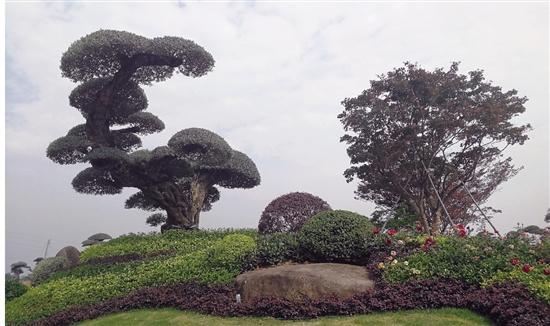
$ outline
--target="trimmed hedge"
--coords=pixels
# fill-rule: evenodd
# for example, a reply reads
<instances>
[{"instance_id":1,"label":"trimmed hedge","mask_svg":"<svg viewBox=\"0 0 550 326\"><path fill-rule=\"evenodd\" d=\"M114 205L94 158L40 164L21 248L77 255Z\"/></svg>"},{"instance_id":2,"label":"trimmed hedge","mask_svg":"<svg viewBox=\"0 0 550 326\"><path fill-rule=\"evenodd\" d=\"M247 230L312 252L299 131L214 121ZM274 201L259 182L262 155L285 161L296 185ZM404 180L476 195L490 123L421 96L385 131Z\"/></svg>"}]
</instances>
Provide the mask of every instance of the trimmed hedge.
<instances>
[{"instance_id":1,"label":"trimmed hedge","mask_svg":"<svg viewBox=\"0 0 550 326\"><path fill-rule=\"evenodd\" d=\"M252 237L242 234L233 234L213 242L205 248L191 253L162 260L147 261L131 267L109 272L102 272L91 276L59 278L30 290L24 295L9 302L6 306L6 321L11 324L21 324L52 315L57 312L73 306L90 304L116 297L126 295L143 287L158 286L192 281L203 284L223 284L231 282L241 272L245 259L255 252L255 242Z\"/></svg>"},{"instance_id":2,"label":"trimmed hedge","mask_svg":"<svg viewBox=\"0 0 550 326\"><path fill-rule=\"evenodd\" d=\"M299 246L296 233L273 233L271 234L262 235L258 237L257 246L257 254L256 258L258 266L270 266L279 264L288 261L300 261Z\"/></svg>"},{"instance_id":3,"label":"trimmed hedge","mask_svg":"<svg viewBox=\"0 0 550 326\"><path fill-rule=\"evenodd\" d=\"M80 258L82 262L92 261L95 259L117 256L132 255L137 258L140 257L153 255L160 252L173 253L180 255L188 253L204 248L205 245L213 241L218 240L229 234L245 234L253 237L257 237L257 231L250 229L239 230L229 229L222 229L218 230L194 230L190 231L170 230L162 234L157 233L141 234L131 234L122 236L104 243L100 243L90 247L83 251Z\"/></svg>"},{"instance_id":4,"label":"trimmed hedge","mask_svg":"<svg viewBox=\"0 0 550 326\"><path fill-rule=\"evenodd\" d=\"M130 295L113 299L89 306L76 307L59 312L51 317L40 320L35 325L52 326L69 325L83 320L95 318L110 313L142 308L155 308L170 307L227 317L260 316L288 319L314 318L320 316L362 314L378 311L394 311L398 310L452 307L469 309L489 317L498 325L550 325L550 306L532 297L524 287L513 283L489 287L484 289L469 284L451 280L412 281L405 284L381 285L372 291L363 293L344 300L329 298L318 300L292 301L266 298L254 302L237 304L235 300L236 289L232 286L206 286L195 284L182 284L142 289Z\"/></svg>"},{"instance_id":5,"label":"trimmed hedge","mask_svg":"<svg viewBox=\"0 0 550 326\"><path fill-rule=\"evenodd\" d=\"M364 216L352 212L340 210L321 212L310 219L302 228L298 234L298 240L300 247L306 258L314 261L323 262L363 263L367 261L369 254L369 247L372 241L373 235L373 224Z\"/></svg>"}]
</instances>

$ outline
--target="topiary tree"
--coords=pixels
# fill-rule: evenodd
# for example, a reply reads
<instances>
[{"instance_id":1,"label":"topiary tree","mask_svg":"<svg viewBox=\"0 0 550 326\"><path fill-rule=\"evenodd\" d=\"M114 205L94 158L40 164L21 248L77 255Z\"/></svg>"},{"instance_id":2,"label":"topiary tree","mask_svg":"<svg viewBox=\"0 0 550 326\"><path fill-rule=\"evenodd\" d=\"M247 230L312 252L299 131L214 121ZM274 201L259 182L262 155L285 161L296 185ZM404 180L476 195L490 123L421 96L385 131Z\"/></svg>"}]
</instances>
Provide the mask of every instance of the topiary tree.
<instances>
[{"instance_id":1,"label":"topiary tree","mask_svg":"<svg viewBox=\"0 0 550 326\"><path fill-rule=\"evenodd\" d=\"M303 192L293 192L281 196L275 199L268 204L262 213L258 227L259 232L263 234L279 232L297 232L307 220L316 214L323 211L331 210L329 204L320 198L311 194Z\"/></svg>"},{"instance_id":2,"label":"topiary tree","mask_svg":"<svg viewBox=\"0 0 550 326\"><path fill-rule=\"evenodd\" d=\"M227 188L251 188L259 185L261 179L256 166L252 160L245 154L232 149L222 137L208 130L199 128L190 128L178 132L169 140L168 145L164 150L189 165L188 174L172 182L167 182L158 187L142 187L141 191L131 196L126 202L126 208L137 208L149 211L164 210L168 213L166 217L158 213L151 215L148 219L148 224L157 225L166 221L161 230L172 228L183 228L188 229L198 227L200 212L210 210L213 203L219 199L220 195L216 186Z\"/></svg>"},{"instance_id":3,"label":"topiary tree","mask_svg":"<svg viewBox=\"0 0 550 326\"><path fill-rule=\"evenodd\" d=\"M20 275L24 273L24 269L32 270L31 269L26 262L20 261L12 264L11 263L10 270L13 275L15 275L16 279L19 279Z\"/></svg>"},{"instance_id":4,"label":"topiary tree","mask_svg":"<svg viewBox=\"0 0 550 326\"><path fill-rule=\"evenodd\" d=\"M203 129L186 129L174 135L167 146L158 147L152 150L135 150L141 146L140 135L158 132L164 128L162 121L152 114L143 111L147 106L147 99L139 84L146 84L167 79L176 71L191 77L201 77L212 69L214 62L212 56L201 47L191 41L175 37L165 37L150 39L126 32L102 30L86 36L72 44L61 60L63 76L82 83L69 95L70 103L80 111L86 120L85 124L75 126L64 136L51 143L47 150L47 156L58 164L90 163L91 167L81 171L71 182L76 191L88 194L118 194L125 187L139 188L140 192L129 199L126 207L136 207L148 210L163 209L167 212L166 227L196 228L200 210L209 209L211 204L220 197L213 185L247 188L259 184L259 175L255 166L247 156L230 148L221 137Z\"/></svg>"}]
</instances>

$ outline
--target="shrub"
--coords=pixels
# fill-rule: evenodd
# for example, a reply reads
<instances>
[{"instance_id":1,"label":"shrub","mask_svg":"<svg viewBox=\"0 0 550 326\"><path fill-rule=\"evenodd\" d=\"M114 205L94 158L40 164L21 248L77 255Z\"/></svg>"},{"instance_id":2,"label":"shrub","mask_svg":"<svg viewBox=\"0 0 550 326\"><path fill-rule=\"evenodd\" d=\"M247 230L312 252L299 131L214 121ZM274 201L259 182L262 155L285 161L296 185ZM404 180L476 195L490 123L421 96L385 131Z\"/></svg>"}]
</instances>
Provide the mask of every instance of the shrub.
<instances>
[{"instance_id":1,"label":"shrub","mask_svg":"<svg viewBox=\"0 0 550 326\"><path fill-rule=\"evenodd\" d=\"M436 237L433 244L427 247L423 245L423 251L417 252L392 264L386 264L383 275L384 279L389 282L403 282L412 279L429 279L446 278L459 279L470 283L479 284L489 279L500 271L510 271L513 267L510 261L517 257L522 257L522 261L533 264L537 261L537 254L528 243L518 238L512 238L504 240L485 236L478 236L469 238L447 237ZM420 237L418 243L426 243L426 237Z\"/></svg>"},{"instance_id":2,"label":"shrub","mask_svg":"<svg viewBox=\"0 0 550 326\"><path fill-rule=\"evenodd\" d=\"M301 250L307 259L320 262L351 262L360 263L365 261L368 257L368 249L373 236L372 230L374 225L364 216L348 211L337 210L335 211L328 211L319 213L309 220L302 228L298 234L298 240Z\"/></svg>"},{"instance_id":3,"label":"shrub","mask_svg":"<svg viewBox=\"0 0 550 326\"><path fill-rule=\"evenodd\" d=\"M518 282L525 286L535 295L550 304L550 275L545 275L544 270L550 268L549 264L539 264L534 266L529 272L525 272L520 265L508 272L499 272L490 279L483 283L486 286L498 283L502 283L506 281Z\"/></svg>"},{"instance_id":4,"label":"shrub","mask_svg":"<svg viewBox=\"0 0 550 326\"><path fill-rule=\"evenodd\" d=\"M206 265L207 267L241 271L250 258L256 248L256 243L253 238L246 235L238 234L233 234L225 237L221 240L217 242L206 250Z\"/></svg>"},{"instance_id":5,"label":"shrub","mask_svg":"<svg viewBox=\"0 0 550 326\"><path fill-rule=\"evenodd\" d=\"M5 295L6 301L9 301L22 295L27 291L27 287L17 281L17 280L10 276L5 277Z\"/></svg>"},{"instance_id":6,"label":"shrub","mask_svg":"<svg viewBox=\"0 0 550 326\"><path fill-rule=\"evenodd\" d=\"M299 255L299 248L296 233L275 233L271 234L262 235L258 238L256 259L259 266L267 266L276 265L283 262L291 260L297 261L300 260Z\"/></svg>"},{"instance_id":7,"label":"shrub","mask_svg":"<svg viewBox=\"0 0 550 326\"><path fill-rule=\"evenodd\" d=\"M266 206L261 216L258 227L259 233L264 234L280 232L297 232L309 218L320 212L330 210L329 204L320 198L308 193L302 192L295 192L283 195L275 199Z\"/></svg>"},{"instance_id":8,"label":"shrub","mask_svg":"<svg viewBox=\"0 0 550 326\"><path fill-rule=\"evenodd\" d=\"M45 281L51 276L55 273L63 270L69 267L70 264L68 259L63 256L58 257L54 257L46 258L39 262L32 272L31 277L32 282L35 286L40 284Z\"/></svg>"}]
</instances>

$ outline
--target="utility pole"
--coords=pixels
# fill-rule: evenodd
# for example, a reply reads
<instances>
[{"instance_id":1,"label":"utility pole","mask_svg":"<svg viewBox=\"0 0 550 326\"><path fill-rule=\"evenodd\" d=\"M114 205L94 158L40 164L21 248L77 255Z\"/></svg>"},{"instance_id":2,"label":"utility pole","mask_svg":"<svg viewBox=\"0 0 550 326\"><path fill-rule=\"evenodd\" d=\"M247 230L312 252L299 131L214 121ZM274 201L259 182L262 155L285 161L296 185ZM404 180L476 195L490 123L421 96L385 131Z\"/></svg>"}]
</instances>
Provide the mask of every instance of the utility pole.
<instances>
[{"instance_id":1,"label":"utility pole","mask_svg":"<svg viewBox=\"0 0 550 326\"><path fill-rule=\"evenodd\" d=\"M48 238L45 251L44 256L45 259L47 257L47 253L51 240L49 239Z\"/></svg>"}]
</instances>

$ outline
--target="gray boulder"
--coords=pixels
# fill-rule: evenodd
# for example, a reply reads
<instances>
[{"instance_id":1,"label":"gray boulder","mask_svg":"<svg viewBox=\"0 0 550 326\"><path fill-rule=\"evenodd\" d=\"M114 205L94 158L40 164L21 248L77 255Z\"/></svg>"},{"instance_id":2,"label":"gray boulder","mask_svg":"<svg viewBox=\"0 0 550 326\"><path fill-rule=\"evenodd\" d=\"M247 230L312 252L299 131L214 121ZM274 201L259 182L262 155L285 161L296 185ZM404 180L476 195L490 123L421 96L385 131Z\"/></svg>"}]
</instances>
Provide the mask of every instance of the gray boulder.
<instances>
[{"instance_id":1,"label":"gray boulder","mask_svg":"<svg viewBox=\"0 0 550 326\"><path fill-rule=\"evenodd\" d=\"M374 288L374 283L370 278L366 267L345 264L321 263L318 264L302 264L284 265L251 271L239 275L236 281L239 292L243 301L252 301L256 299L269 297L293 300L298 300L306 298L315 299L330 296L341 298L347 298Z\"/></svg>"},{"instance_id":2,"label":"gray boulder","mask_svg":"<svg viewBox=\"0 0 550 326\"><path fill-rule=\"evenodd\" d=\"M72 246L68 246L63 248L56 254L56 257L63 257L67 258L69 265L68 267L73 267L79 264L80 260L80 251L76 248Z\"/></svg>"}]
</instances>

